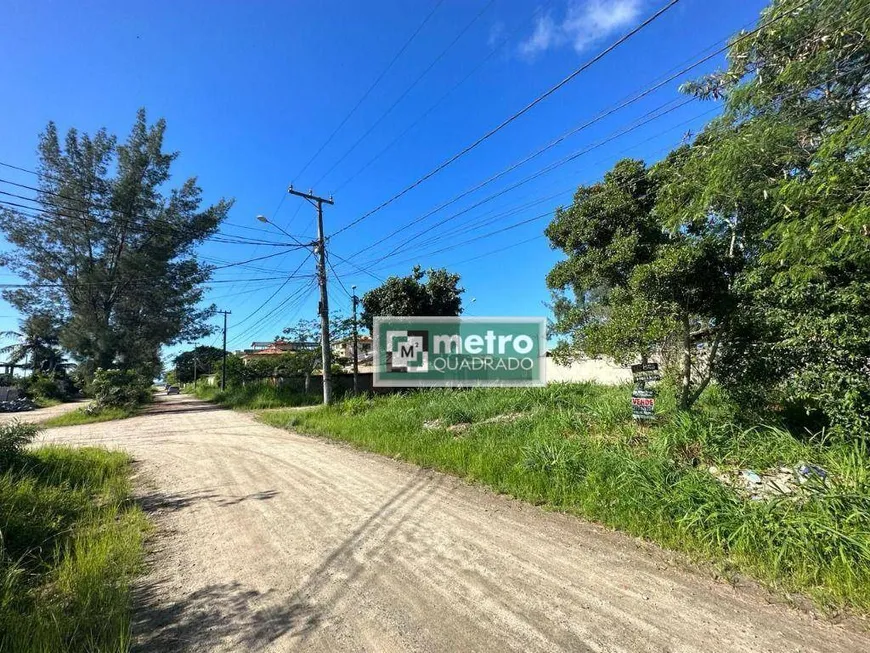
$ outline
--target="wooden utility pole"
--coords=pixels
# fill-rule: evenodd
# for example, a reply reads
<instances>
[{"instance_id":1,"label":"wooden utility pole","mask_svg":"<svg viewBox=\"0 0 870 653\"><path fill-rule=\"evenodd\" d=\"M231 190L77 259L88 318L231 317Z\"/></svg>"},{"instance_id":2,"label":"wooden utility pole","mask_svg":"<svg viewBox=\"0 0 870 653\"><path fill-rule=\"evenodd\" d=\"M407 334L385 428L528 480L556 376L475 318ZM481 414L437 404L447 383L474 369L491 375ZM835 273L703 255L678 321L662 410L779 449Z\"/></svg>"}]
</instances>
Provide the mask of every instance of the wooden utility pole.
<instances>
[{"instance_id":1,"label":"wooden utility pole","mask_svg":"<svg viewBox=\"0 0 870 653\"><path fill-rule=\"evenodd\" d=\"M331 401L331 348L329 328L329 313L326 268L326 249L323 222L323 203L334 205L332 198L325 198L314 195L312 191L306 193L294 190L292 185L287 189L290 194L304 198L315 206L317 210L317 222L318 234L315 248L318 258L317 264L320 293L319 312L321 320L321 341L323 376L323 403L328 405Z\"/></svg>"},{"instance_id":2,"label":"wooden utility pole","mask_svg":"<svg viewBox=\"0 0 870 653\"><path fill-rule=\"evenodd\" d=\"M227 317L232 311L215 311L218 313L223 315L223 343L222 366L221 387L221 391L224 391L226 386L226 373L227 351Z\"/></svg>"},{"instance_id":3,"label":"wooden utility pole","mask_svg":"<svg viewBox=\"0 0 870 653\"><path fill-rule=\"evenodd\" d=\"M358 394L358 327L357 316L358 298L355 291L357 285L351 285L352 294L353 316L353 389L354 395Z\"/></svg>"}]
</instances>

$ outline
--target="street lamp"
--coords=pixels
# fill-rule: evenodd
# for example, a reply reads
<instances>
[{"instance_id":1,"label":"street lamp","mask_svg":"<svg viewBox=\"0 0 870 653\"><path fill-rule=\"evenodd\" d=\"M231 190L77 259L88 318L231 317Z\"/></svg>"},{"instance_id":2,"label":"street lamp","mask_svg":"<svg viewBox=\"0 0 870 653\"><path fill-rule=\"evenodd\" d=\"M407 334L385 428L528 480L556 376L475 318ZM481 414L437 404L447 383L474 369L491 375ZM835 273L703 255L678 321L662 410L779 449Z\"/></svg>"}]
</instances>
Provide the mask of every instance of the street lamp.
<instances>
[{"instance_id":1,"label":"street lamp","mask_svg":"<svg viewBox=\"0 0 870 653\"><path fill-rule=\"evenodd\" d=\"M261 222L272 226L277 229L297 244L304 247L305 245L301 242L294 236L288 232L280 226L268 218L264 215L261 214L256 216L256 219Z\"/></svg>"}]
</instances>

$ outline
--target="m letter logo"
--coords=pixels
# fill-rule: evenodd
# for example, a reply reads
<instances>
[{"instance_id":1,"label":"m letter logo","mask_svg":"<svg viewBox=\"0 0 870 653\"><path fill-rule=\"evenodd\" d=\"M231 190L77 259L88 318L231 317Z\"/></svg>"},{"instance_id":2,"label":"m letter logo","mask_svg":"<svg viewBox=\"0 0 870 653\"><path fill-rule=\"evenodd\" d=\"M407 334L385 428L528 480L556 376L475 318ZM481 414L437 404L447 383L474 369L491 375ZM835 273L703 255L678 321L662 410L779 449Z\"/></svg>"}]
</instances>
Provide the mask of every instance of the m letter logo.
<instances>
[{"instance_id":1,"label":"m letter logo","mask_svg":"<svg viewBox=\"0 0 870 653\"><path fill-rule=\"evenodd\" d=\"M386 332L385 360L387 369L391 372L400 373L424 373L428 371L428 358L429 354L428 343L428 332L423 330L390 330Z\"/></svg>"}]
</instances>

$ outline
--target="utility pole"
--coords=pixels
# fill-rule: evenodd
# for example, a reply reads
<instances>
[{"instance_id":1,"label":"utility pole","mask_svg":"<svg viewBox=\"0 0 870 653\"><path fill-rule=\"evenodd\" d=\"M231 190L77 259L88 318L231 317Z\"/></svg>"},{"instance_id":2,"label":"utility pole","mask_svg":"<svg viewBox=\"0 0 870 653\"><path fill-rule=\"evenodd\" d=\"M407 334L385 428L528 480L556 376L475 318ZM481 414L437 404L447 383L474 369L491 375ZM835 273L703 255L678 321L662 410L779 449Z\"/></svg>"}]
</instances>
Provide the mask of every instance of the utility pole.
<instances>
[{"instance_id":1,"label":"utility pole","mask_svg":"<svg viewBox=\"0 0 870 653\"><path fill-rule=\"evenodd\" d=\"M358 329L357 314L358 298L355 291L356 289L356 285L351 286L352 293L353 315L353 389L354 395L358 395Z\"/></svg>"},{"instance_id":2,"label":"utility pole","mask_svg":"<svg viewBox=\"0 0 870 653\"><path fill-rule=\"evenodd\" d=\"M194 390L196 390L197 384L197 367L198 359L194 356L193 362L194 368L193 372Z\"/></svg>"},{"instance_id":3,"label":"utility pole","mask_svg":"<svg viewBox=\"0 0 870 653\"><path fill-rule=\"evenodd\" d=\"M218 313L223 315L223 344L222 367L221 387L221 391L225 391L226 381L226 372L227 350L227 317L232 311L215 311Z\"/></svg>"},{"instance_id":4,"label":"utility pole","mask_svg":"<svg viewBox=\"0 0 870 653\"><path fill-rule=\"evenodd\" d=\"M306 193L294 190L292 184L288 189L288 193L305 199L316 206L318 234L314 249L318 255L317 263L320 293L319 312L321 320L321 341L323 376L323 403L328 405L331 401L331 349L329 329L329 314L326 269L326 250L323 223L323 214L322 207L324 203L333 205L334 201L330 198L324 198L314 195L312 191Z\"/></svg>"}]
</instances>

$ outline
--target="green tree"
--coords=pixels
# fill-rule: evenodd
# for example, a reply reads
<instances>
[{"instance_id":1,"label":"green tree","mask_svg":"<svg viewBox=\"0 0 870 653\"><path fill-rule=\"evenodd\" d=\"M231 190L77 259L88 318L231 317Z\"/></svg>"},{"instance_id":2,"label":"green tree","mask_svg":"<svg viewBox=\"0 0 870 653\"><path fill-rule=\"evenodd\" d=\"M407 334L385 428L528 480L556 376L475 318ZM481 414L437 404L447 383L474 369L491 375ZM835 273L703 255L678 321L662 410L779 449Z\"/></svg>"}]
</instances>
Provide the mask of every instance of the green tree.
<instances>
[{"instance_id":1,"label":"green tree","mask_svg":"<svg viewBox=\"0 0 870 653\"><path fill-rule=\"evenodd\" d=\"M293 340L302 343L318 343L316 347L296 350L281 357L280 365L286 375L301 375L304 379L304 387L306 394L310 389L310 379L315 372L322 370L321 324L319 319L302 319L292 326L287 327L282 331ZM329 343L333 344L347 337L352 332L353 320L335 312L329 319Z\"/></svg>"},{"instance_id":2,"label":"green tree","mask_svg":"<svg viewBox=\"0 0 870 653\"><path fill-rule=\"evenodd\" d=\"M39 371L50 373L56 372L63 361L63 353L60 348L59 335L59 326L55 317L46 313L35 313L20 320L20 331L9 331L0 333L0 337L17 339L16 343L0 348L0 354L7 356L9 363L16 364L26 361L30 363L32 375Z\"/></svg>"},{"instance_id":3,"label":"green tree","mask_svg":"<svg viewBox=\"0 0 870 653\"><path fill-rule=\"evenodd\" d=\"M198 376L212 373L220 369L223 356L222 349L210 346L198 346L193 349L180 354L173 360L174 368L177 372L177 383L188 383L194 381L194 366ZM196 360L196 366L193 365Z\"/></svg>"},{"instance_id":4,"label":"green tree","mask_svg":"<svg viewBox=\"0 0 870 653\"><path fill-rule=\"evenodd\" d=\"M150 379L160 368L159 347L200 337L210 332L206 322L214 309L199 307L209 271L193 257L192 247L216 231L231 205L226 201L201 209L201 192L194 178L169 191L170 167L179 154L163 152L165 124L162 119L149 127L142 109L127 140L121 145L103 129L91 136L70 129L62 145L55 125L51 122L39 140L40 215L10 210L0 211L0 228L16 249L3 261L34 287L4 292L4 298L27 315L49 313L61 317L60 343L80 362L79 370L89 379L97 368L133 369Z\"/></svg>"},{"instance_id":5,"label":"green tree","mask_svg":"<svg viewBox=\"0 0 870 653\"><path fill-rule=\"evenodd\" d=\"M842 435L870 434L870 212L866 182L870 175L870 120L867 97L870 75L870 4L865 0L822 1L776 0L765 10L760 20L777 22L730 47L727 69L686 85L685 90L703 98L724 98L724 114L709 124L693 145L685 168L687 175L662 191L673 217L685 222L711 221L729 227L744 270L733 286L739 302L732 344L722 366L721 381L742 399L786 400L809 412L818 412Z\"/></svg>"},{"instance_id":6,"label":"green tree","mask_svg":"<svg viewBox=\"0 0 870 653\"><path fill-rule=\"evenodd\" d=\"M723 114L709 123L691 144L678 149L637 183L651 184L652 195L618 176L581 192L567 216L558 216L548 232L552 242L570 256L549 275L550 284L559 291L574 290L574 297L556 298L556 330L571 335L574 348L623 355L648 353L649 347L676 350L667 343L682 340L683 406L698 394L686 382L695 337L707 348L697 357L699 390L711 375L745 405L786 403L820 415L842 436L870 433L870 236L867 181L870 176L870 122L867 93L870 83L870 4L865 0L824 1L774 0L761 16L762 30L733 39L726 69L684 85L686 93L723 100ZM648 218L665 237L651 248L640 225ZM625 218L625 224L610 226L607 219Z\"/></svg>"},{"instance_id":7,"label":"green tree","mask_svg":"<svg viewBox=\"0 0 870 653\"><path fill-rule=\"evenodd\" d=\"M564 337L553 352L558 359L570 359L580 353L610 356L623 363L655 354L663 356L668 372L680 380L680 407L690 408L711 379L721 343L721 333L732 304L729 298L730 266L721 233L693 225L667 227L655 209L660 186L682 166L683 151L679 151L651 170L638 160L621 160L599 183L578 188L571 207L558 209L546 232L553 246L567 254L567 259L557 263L547 277L548 286L555 291L553 332ZM710 344L707 349L699 350L699 344Z\"/></svg>"},{"instance_id":8,"label":"green tree","mask_svg":"<svg viewBox=\"0 0 870 653\"><path fill-rule=\"evenodd\" d=\"M380 286L365 293L361 299L363 309L360 321L371 331L373 327L373 317L378 316L458 316L462 311L462 294L465 289L459 286L460 276L443 268L423 270L420 266L415 266L409 276L391 276Z\"/></svg>"},{"instance_id":9,"label":"green tree","mask_svg":"<svg viewBox=\"0 0 870 653\"><path fill-rule=\"evenodd\" d=\"M258 380L253 366L248 366L243 358L236 354L228 354L226 365L226 380L225 384L227 388L241 386L249 382ZM217 368L218 380L223 373L223 368L222 363Z\"/></svg>"}]
</instances>

